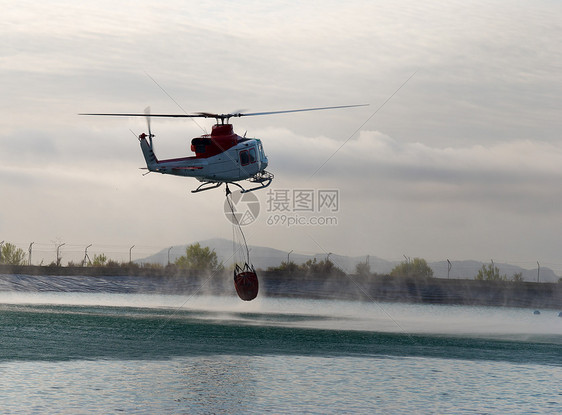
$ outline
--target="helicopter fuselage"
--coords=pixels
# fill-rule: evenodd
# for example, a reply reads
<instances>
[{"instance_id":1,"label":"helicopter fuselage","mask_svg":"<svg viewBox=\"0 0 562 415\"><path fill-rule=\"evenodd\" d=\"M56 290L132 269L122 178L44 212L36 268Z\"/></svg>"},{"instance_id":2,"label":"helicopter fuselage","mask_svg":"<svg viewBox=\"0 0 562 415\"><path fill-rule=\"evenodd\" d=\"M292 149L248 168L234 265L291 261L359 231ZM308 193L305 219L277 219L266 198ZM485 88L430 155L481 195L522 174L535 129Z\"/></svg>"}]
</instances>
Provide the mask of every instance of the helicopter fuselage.
<instances>
[{"instance_id":1,"label":"helicopter fuselage","mask_svg":"<svg viewBox=\"0 0 562 415\"><path fill-rule=\"evenodd\" d=\"M261 140L242 137L234 133L231 124L217 124L213 126L212 133L195 138L191 142L191 150L196 154L192 156L173 159L159 160L154 153L152 146L146 135L140 135L139 140L149 171L180 176L193 177L203 182L224 183L234 182L252 178L264 172L268 164L268 160L265 154Z\"/></svg>"}]
</instances>

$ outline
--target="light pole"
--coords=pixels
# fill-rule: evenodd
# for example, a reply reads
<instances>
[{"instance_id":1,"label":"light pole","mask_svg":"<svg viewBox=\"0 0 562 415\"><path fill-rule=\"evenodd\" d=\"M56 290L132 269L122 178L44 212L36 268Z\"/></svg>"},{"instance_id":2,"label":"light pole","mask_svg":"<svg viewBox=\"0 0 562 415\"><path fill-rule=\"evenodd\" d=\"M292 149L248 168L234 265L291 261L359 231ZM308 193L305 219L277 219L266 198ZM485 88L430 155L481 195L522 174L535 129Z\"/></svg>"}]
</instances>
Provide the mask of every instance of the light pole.
<instances>
[{"instance_id":1,"label":"light pole","mask_svg":"<svg viewBox=\"0 0 562 415\"><path fill-rule=\"evenodd\" d=\"M32 265L32 247L34 243L35 242L31 242L28 249L28 265Z\"/></svg>"},{"instance_id":2,"label":"light pole","mask_svg":"<svg viewBox=\"0 0 562 415\"><path fill-rule=\"evenodd\" d=\"M448 278L447 276L448 280L450 276L450 272L452 268L452 265L450 261L448 260L450 259L447 259L448 267Z\"/></svg>"},{"instance_id":3,"label":"light pole","mask_svg":"<svg viewBox=\"0 0 562 415\"><path fill-rule=\"evenodd\" d=\"M63 243L57 246L57 263L56 261L57 266L61 266L60 265L62 258L60 256L60 248L66 244L64 243Z\"/></svg>"},{"instance_id":4,"label":"light pole","mask_svg":"<svg viewBox=\"0 0 562 415\"><path fill-rule=\"evenodd\" d=\"M85 248L85 255L82 264L82 266L85 266L86 262L87 259L89 264L90 263L91 263L90 259L87 252L89 247L93 246L92 245L92 243Z\"/></svg>"},{"instance_id":5,"label":"light pole","mask_svg":"<svg viewBox=\"0 0 562 415\"><path fill-rule=\"evenodd\" d=\"M290 261L290 254L294 251L292 250L288 252L287 257L287 265L289 265Z\"/></svg>"},{"instance_id":6,"label":"light pole","mask_svg":"<svg viewBox=\"0 0 562 415\"><path fill-rule=\"evenodd\" d=\"M129 252L129 263L133 262L132 261L132 249L136 246L134 245L130 247Z\"/></svg>"},{"instance_id":7,"label":"light pole","mask_svg":"<svg viewBox=\"0 0 562 415\"><path fill-rule=\"evenodd\" d=\"M537 274L537 282L540 282L540 264L538 260L537 263L538 267Z\"/></svg>"},{"instance_id":8,"label":"light pole","mask_svg":"<svg viewBox=\"0 0 562 415\"><path fill-rule=\"evenodd\" d=\"M170 248L169 246L168 253L168 261L167 263L169 267L170 264L170 252L173 247L172 245Z\"/></svg>"}]
</instances>

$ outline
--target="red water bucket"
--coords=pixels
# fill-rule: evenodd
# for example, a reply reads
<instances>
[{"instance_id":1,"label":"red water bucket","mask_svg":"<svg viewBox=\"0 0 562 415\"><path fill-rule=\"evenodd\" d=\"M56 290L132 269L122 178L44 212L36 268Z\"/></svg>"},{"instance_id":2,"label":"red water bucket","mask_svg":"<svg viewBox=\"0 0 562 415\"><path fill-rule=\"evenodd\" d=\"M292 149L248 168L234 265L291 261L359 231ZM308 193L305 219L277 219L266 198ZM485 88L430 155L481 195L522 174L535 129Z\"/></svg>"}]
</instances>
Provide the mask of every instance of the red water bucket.
<instances>
[{"instance_id":1,"label":"red water bucket","mask_svg":"<svg viewBox=\"0 0 562 415\"><path fill-rule=\"evenodd\" d=\"M257 275L254 269L246 264L243 269L237 266L234 273L234 283L236 291L238 295L242 300L246 301L250 301L256 298L259 290L259 284L258 280Z\"/></svg>"}]
</instances>

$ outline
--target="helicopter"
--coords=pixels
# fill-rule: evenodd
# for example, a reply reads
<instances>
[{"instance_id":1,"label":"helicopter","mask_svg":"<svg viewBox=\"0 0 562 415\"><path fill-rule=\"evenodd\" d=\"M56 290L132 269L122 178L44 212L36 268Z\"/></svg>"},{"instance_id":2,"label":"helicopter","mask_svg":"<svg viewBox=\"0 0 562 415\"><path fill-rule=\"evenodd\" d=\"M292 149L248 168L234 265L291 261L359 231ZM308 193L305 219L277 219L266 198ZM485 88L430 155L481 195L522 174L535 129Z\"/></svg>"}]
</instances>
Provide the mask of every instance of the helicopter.
<instances>
[{"instance_id":1,"label":"helicopter","mask_svg":"<svg viewBox=\"0 0 562 415\"><path fill-rule=\"evenodd\" d=\"M148 171L179 176L192 177L202 182L192 193L196 193L217 188L223 184L232 184L240 188L241 194L269 187L275 175L265 170L269 164L261 139L237 135L234 130L229 118L324 110L366 106L370 104L359 104L357 105L347 105L250 113L238 112L223 114L203 112L199 112L192 114L151 114L148 106L143 113L84 113L78 115L99 116L144 117L147 119L148 134L143 133L138 136L142 152L146 162ZM153 143L154 136L151 129L151 118L213 118L217 121L212 127L211 133L191 139L191 151L196 154L185 157L159 160L155 154ZM247 189L237 182L247 180L255 186Z\"/></svg>"}]
</instances>

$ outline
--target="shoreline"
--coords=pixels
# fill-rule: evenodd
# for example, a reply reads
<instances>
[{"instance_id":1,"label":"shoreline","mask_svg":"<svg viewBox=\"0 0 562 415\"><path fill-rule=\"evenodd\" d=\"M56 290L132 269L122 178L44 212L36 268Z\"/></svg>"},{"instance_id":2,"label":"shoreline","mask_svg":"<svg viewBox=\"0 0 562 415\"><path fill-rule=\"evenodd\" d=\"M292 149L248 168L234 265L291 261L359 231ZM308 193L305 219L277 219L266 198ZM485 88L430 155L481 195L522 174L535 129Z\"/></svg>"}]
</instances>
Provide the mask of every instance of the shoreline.
<instances>
[{"instance_id":1,"label":"shoreline","mask_svg":"<svg viewBox=\"0 0 562 415\"><path fill-rule=\"evenodd\" d=\"M451 279L353 275L337 276L292 274L274 271L258 271L261 295L272 297L284 297L316 299L461 305L518 307L554 309L562 310L562 283L511 282L507 281L483 281L463 279ZM219 295L235 294L231 273L227 271L215 274L201 274L172 268L106 267L68 267L16 266L0 265L0 291L29 291L116 292L131 293L192 294L200 292Z\"/></svg>"}]
</instances>

